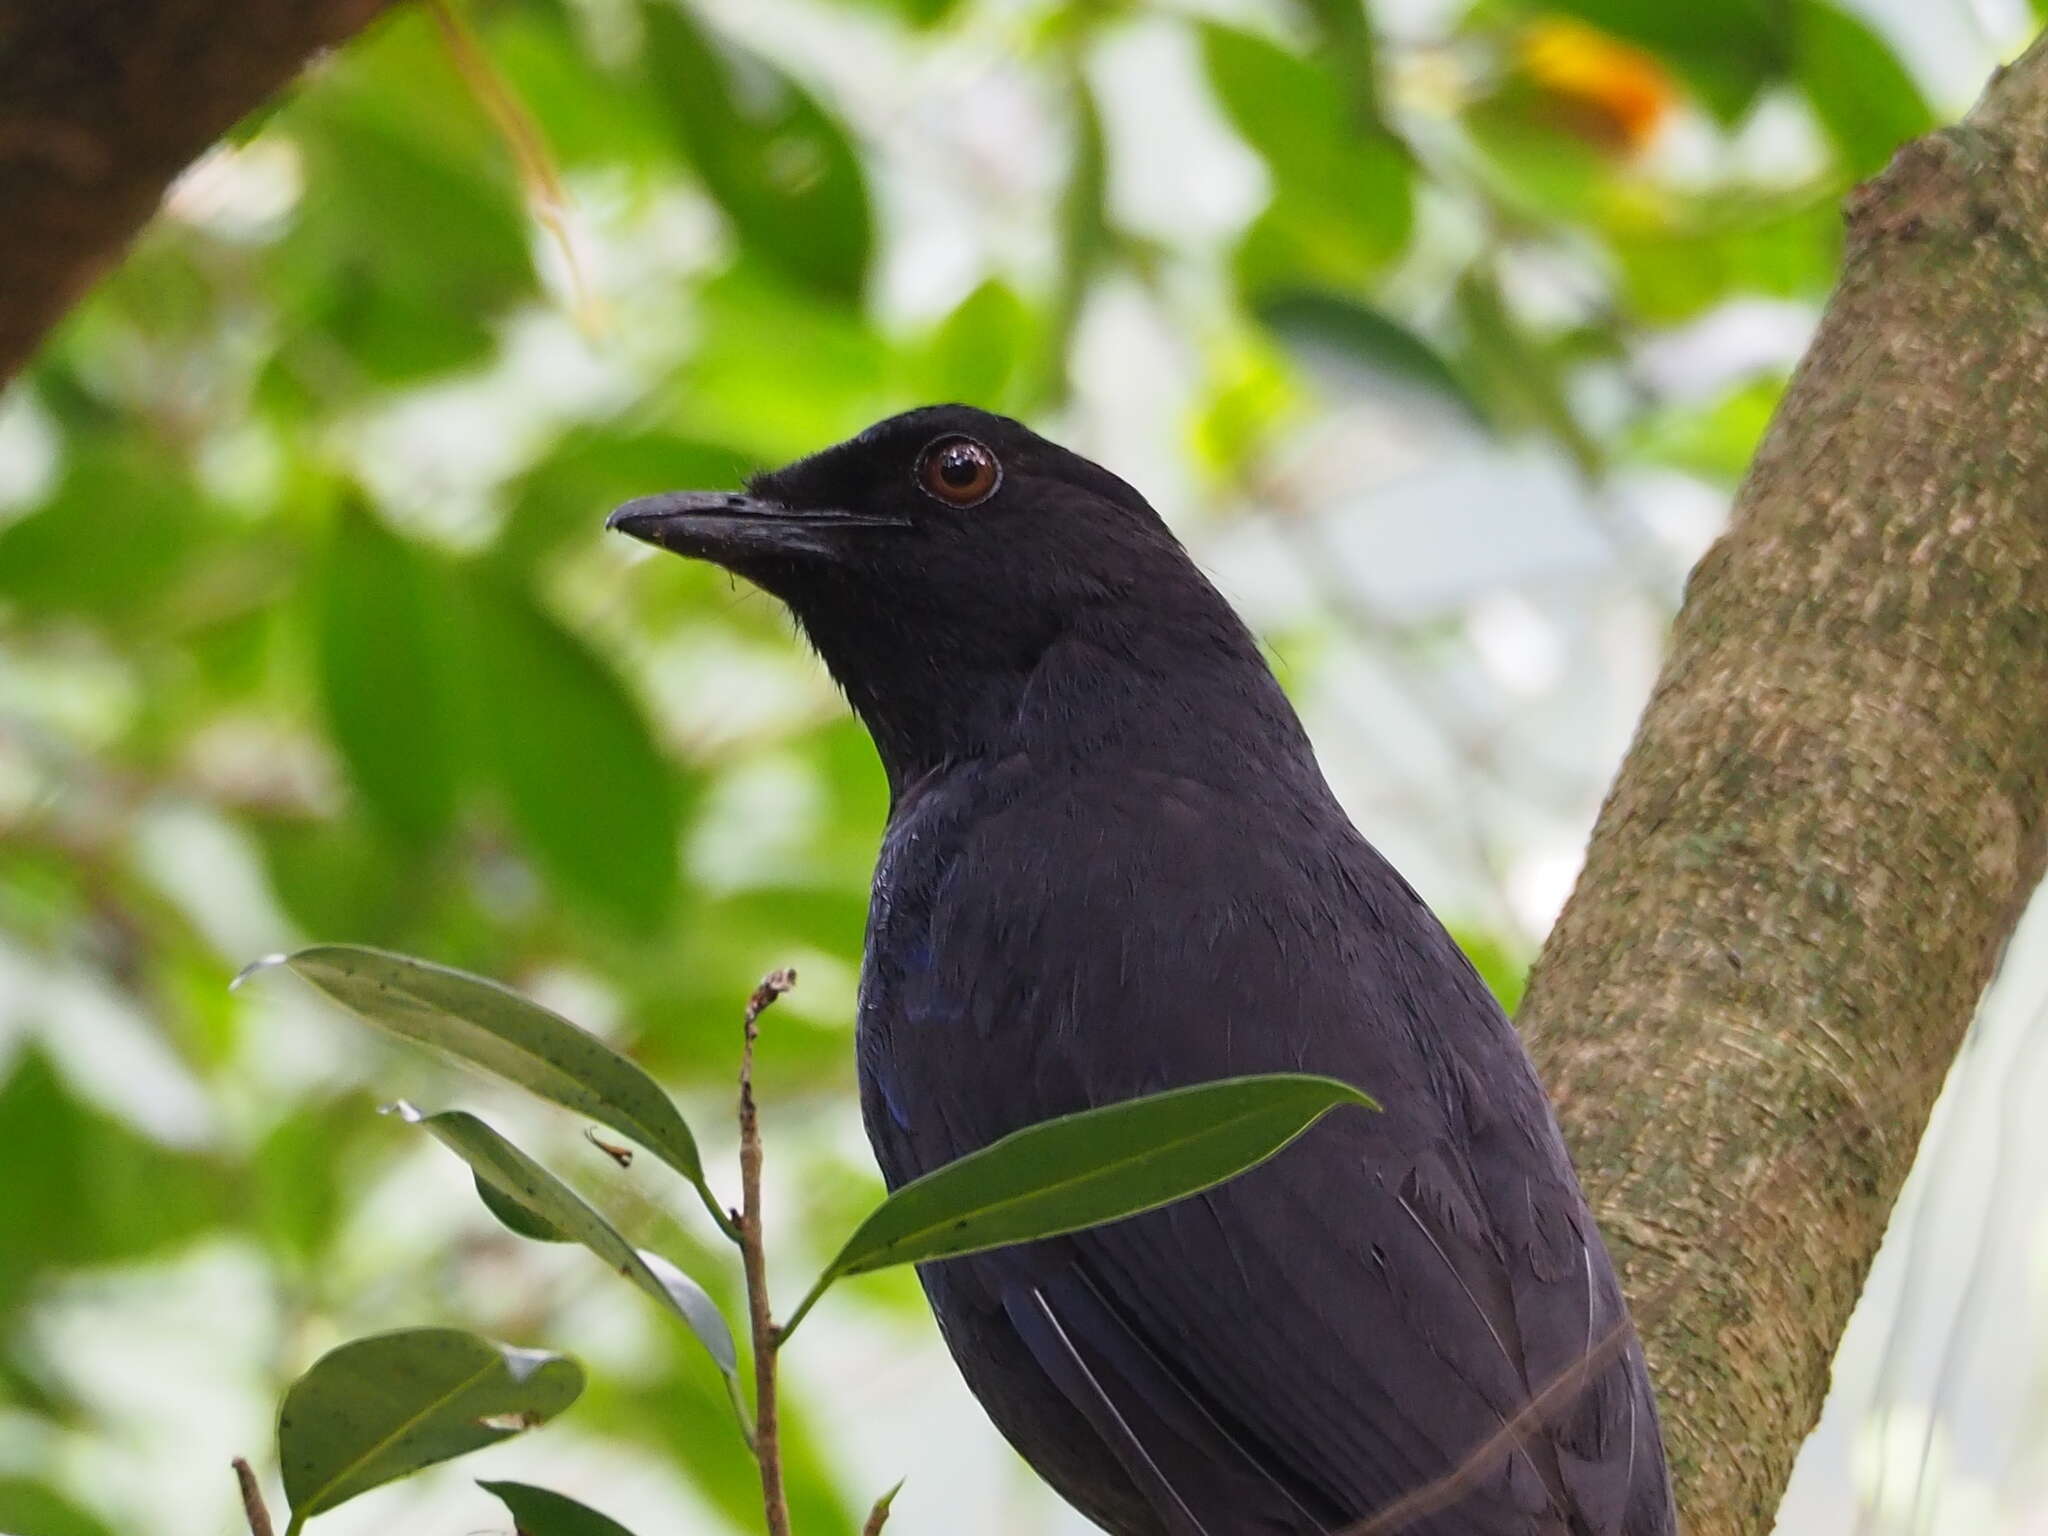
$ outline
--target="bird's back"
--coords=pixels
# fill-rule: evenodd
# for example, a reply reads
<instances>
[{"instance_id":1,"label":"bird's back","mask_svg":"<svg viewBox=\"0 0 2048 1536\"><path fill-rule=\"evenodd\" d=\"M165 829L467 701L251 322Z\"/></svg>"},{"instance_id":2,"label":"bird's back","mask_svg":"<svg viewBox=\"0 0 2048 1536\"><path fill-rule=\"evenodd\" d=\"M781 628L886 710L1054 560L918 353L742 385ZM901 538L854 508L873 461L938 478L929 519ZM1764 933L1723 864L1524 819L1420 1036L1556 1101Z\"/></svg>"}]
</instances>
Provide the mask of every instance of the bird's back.
<instances>
[{"instance_id":1,"label":"bird's back","mask_svg":"<svg viewBox=\"0 0 2048 1536\"><path fill-rule=\"evenodd\" d=\"M1431 1536L1662 1536L1675 1529L1648 1383L1617 1287L1533 1071L1508 1021L1429 909L1350 826L1314 773L1200 774L1025 752L945 766L899 796L878 868L860 1021L864 1112L887 1178L896 1185L1033 1121L1190 1082L1271 1070L1328 1072L1373 1093L1384 1111L1336 1114L1257 1171L1175 1206L1080 1235L927 1267L924 1279L955 1358L1001 1429L1070 1500L1119 1536L1294 1536L1340 1531L1433 1488L1399 1530ZM1530 1412L1533 1394L1577 1371L1544 1407Z\"/></svg>"}]
</instances>

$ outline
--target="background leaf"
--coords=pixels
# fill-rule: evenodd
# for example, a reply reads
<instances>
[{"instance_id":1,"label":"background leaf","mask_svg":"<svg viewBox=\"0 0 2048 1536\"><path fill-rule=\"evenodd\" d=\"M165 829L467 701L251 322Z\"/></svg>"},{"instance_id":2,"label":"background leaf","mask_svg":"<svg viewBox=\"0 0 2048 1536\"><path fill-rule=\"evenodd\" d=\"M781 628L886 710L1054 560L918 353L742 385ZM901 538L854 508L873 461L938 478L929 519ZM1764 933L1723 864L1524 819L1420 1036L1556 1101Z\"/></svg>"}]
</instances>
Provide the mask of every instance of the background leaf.
<instances>
[{"instance_id":1,"label":"background leaf","mask_svg":"<svg viewBox=\"0 0 2048 1536\"><path fill-rule=\"evenodd\" d=\"M624 930L642 936L657 930L675 900L681 820L677 781L657 749L641 709L609 667L516 585L479 569L470 585L470 674L478 693L490 766L513 822L545 874Z\"/></svg>"},{"instance_id":2,"label":"background leaf","mask_svg":"<svg viewBox=\"0 0 2048 1536\"><path fill-rule=\"evenodd\" d=\"M749 248L793 280L823 295L849 302L858 299L865 281L872 239L866 183L847 135L798 83L765 61L718 42L681 6L653 1L641 7L650 77L686 154Z\"/></svg>"},{"instance_id":3,"label":"background leaf","mask_svg":"<svg viewBox=\"0 0 2048 1536\"><path fill-rule=\"evenodd\" d=\"M1345 296L1313 290L1276 291L1257 305L1259 318L1294 347L1307 353L1341 355L1385 378L1417 385L1444 398L1478 424L1486 423L1486 413L1456 371L1430 342L1385 314Z\"/></svg>"},{"instance_id":4,"label":"background leaf","mask_svg":"<svg viewBox=\"0 0 2048 1536\"><path fill-rule=\"evenodd\" d=\"M457 723L446 673L450 663L449 594L426 557L352 501L342 508L322 568L318 631L322 695L334 740L363 796L397 834L430 845L445 833L454 812L457 789Z\"/></svg>"},{"instance_id":5,"label":"background leaf","mask_svg":"<svg viewBox=\"0 0 2048 1536\"><path fill-rule=\"evenodd\" d=\"M1840 150L1848 173L1861 178L1881 169L1900 145L1935 128L1935 114L1913 79L1883 39L1865 22L1828 0L1798 0L1791 10L1798 78L1823 125Z\"/></svg>"}]
</instances>

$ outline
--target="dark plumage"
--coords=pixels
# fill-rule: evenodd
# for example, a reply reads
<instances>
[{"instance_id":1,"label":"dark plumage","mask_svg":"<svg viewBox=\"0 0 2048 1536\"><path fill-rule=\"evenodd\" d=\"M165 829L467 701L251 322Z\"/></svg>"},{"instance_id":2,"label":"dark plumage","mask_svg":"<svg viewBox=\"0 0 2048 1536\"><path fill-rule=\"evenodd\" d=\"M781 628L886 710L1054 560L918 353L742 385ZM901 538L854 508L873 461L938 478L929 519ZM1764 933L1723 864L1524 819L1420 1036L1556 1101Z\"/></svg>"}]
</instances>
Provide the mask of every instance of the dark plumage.
<instances>
[{"instance_id":1,"label":"dark plumage","mask_svg":"<svg viewBox=\"0 0 2048 1536\"><path fill-rule=\"evenodd\" d=\"M1400 1527L1423 1536L1665 1536L1676 1529L1650 1388L1615 1279L1538 1082L1510 1023L1426 905L1346 820L1252 637L1137 492L1110 473L1005 419L953 405L911 412L752 483L748 494L652 496L613 516L626 532L742 574L788 604L875 738L893 797L875 880L858 1029L863 1111L892 1187L1043 1118L1199 1080L1271 1070L1327 1072L1371 1091L1384 1113L1339 1112L1255 1172L1169 1208L1073 1236L925 1267L924 1286L959 1368L1001 1431L1068 1500L1119 1536L1295 1536L1338 1531L1451 1474L1538 1391L1607 1339L1589 1383L1471 1470L1448 1504Z\"/></svg>"}]
</instances>

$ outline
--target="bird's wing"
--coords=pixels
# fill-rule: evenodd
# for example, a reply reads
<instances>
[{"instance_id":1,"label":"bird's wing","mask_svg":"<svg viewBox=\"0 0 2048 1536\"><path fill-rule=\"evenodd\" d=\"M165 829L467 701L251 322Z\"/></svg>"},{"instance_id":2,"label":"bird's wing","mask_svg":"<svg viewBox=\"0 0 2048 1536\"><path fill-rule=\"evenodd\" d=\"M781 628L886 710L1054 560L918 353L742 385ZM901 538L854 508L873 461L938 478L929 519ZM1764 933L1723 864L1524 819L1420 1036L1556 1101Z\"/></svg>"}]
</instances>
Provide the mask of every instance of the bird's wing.
<instances>
[{"instance_id":1,"label":"bird's wing","mask_svg":"<svg viewBox=\"0 0 2048 1536\"><path fill-rule=\"evenodd\" d=\"M1200 1198L1060 1241L1062 1286L1046 1287L1047 1247L1016 1255L1004 1305L1045 1312L1032 1352L1050 1373L1070 1346L1198 1518L1187 1469L1244 1457L1298 1505L1356 1521L1450 1475L1459 1480L1446 1532L1662 1536L1637 1479L1662 1476L1631 1427L1648 1403L1636 1355L1617 1355L1557 1414L1482 1451L1546 1383L1626 1318L1532 1071L1509 1025L1425 907L1368 849L1306 865L1297 846L1239 837L1192 792L1131 785L1115 807L1024 806L986 821L933 893L929 930L901 993L929 1048L893 1054L922 1080L908 1091L932 1121L917 1163L941 1161L1030 1121L1190 1081L1271 1069L1331 1072L1376 1094L1384 1113L1339 1112L1265 1166ZM1208 1462L1143 1444L1142 1419L1152 1435L1208 1447Z\"/></svg>"}]
</instances>

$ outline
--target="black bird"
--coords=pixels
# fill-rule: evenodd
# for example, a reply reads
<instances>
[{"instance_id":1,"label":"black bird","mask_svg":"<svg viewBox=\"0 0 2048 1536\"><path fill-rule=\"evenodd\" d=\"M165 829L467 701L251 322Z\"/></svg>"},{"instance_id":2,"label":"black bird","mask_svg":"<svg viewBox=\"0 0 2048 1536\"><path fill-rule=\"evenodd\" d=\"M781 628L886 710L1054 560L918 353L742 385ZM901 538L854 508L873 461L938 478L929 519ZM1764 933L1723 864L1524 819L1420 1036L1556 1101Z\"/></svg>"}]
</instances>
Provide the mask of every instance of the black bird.
<instances>
[{"instance_id":1,"label":"black bird","mask_svg":"<svg viewBox=\"0 0 2048 1536\"><path fill-rule=\"evenodd\" d=\"M875 739L892 797L874 883L859 1013L858 1053L865 1125L892 1188L1030 1123L1178 1085L1260 1071L1311 1070L1359 1084L1384 1111L1337 1113L1253 1173L1162 1210L1067 1237L924 1266L923 1285L959 1369L1001 1432L1070 1503L1117 1536L1304 1536L1342 1531L1429 1487L1437 1507L1393 1526L1413 1536L1667 1536L1676 1529L1651 1388L1617 1283L1528 1056L1488 989L1421 899L1347 820L1252 636L1137 491L1113 474L1006 419L958 405L907 412L730 493L657 494L618 509L612 527L743 576L786 603ZM1590 1355L1594 1367L1535 1416L1523 1410Z\"/></svg>"}]
</instances>

